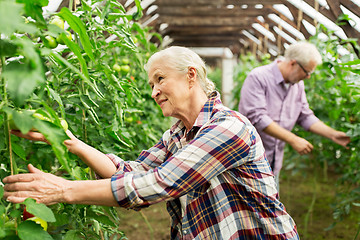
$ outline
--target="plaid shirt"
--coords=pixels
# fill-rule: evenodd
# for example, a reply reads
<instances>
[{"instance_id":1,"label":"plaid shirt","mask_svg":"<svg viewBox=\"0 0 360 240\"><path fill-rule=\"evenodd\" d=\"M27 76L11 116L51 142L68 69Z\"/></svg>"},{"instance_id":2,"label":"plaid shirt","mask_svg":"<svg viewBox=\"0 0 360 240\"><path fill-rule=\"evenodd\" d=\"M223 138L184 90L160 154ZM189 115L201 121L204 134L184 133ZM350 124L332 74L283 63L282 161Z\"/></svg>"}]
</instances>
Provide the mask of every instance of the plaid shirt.
<instances>
[{"instance_id":1,"label":"plaid shirt","mask_svg":"<svg viewBox=\"0 0 360 240\"><path fill-rule=\"evenodd\" d=\"M116 164L118 172L112 176L111 186L114 196L121 207L136 209L167 200L167 208L171 216L171 239L299 239L294 221L285 210L284 206L277 198L277 192L273 175L265 156L262 143L255 129L244 116L223 106L218 93L214 92L201 111L192 129L186 134L186 130L182 122L178 121L170 130L166 131L160 141L150 149L142 152L136 161L124 161L112 155L108 156Z\"/></svg>"}]
</instances>

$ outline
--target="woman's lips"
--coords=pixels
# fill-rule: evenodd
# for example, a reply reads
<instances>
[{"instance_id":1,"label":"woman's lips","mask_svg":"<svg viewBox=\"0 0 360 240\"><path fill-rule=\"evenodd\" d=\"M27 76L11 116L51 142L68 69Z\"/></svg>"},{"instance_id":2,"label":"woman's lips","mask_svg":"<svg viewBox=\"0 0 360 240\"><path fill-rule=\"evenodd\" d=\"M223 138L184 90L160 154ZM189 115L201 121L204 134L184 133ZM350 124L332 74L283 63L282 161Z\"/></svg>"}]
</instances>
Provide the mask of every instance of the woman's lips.
<instances>
[{"instance_id":1,"label":"woman's lips","mask_svg":"<svg viewBox=\"0 0 360 240\"><path fill-rule=\"evenodd\" d=\"M167 100L168 99L163 99L158 101L158 105L161 107L164 105Z\"/></svg>"}]
</instances>

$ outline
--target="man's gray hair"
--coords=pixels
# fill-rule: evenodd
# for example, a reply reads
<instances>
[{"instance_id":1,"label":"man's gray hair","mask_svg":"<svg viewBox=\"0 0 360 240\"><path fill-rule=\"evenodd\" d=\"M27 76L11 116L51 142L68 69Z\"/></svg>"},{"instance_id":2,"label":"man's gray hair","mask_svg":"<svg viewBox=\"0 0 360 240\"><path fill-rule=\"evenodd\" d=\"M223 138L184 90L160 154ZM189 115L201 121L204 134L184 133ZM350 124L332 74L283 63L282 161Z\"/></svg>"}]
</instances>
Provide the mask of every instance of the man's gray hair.
<instances>
[{"instance_id":1,"label":"man's gray hair","mask_svg":"<svg viewBox=\"0 0 360 240\"><path fill-rule=\"evenodd\" d=\"M290 45L285 51L285 52L284 56L286 60L295 60L299 62L301 64L306 65L311 61L313 61L318 65L322 63L322 59L321 55L315 45L311 43L305 41L301 41Z\"/></svg>"},{"instance_id":2,"label":"man's gray hair","mask_svg":"<svg viewBox=\"0 0 360 240\"><path fill-rule=\"evenodd\" d=\"M202 88L205 93L209 96L215 89L215 85L212 81L207 78L207 72L206 68L205 63L199 55L193 51L185 47L173 46L162 50L152 55L147 62L144 67L147 72L148 72L152 64L156 61L160 59L165 59L169 66L174 68L181 72L186 73L188 72L189 67L194 67L196 70L197 77Z\"/></svg>"}]
</instances>

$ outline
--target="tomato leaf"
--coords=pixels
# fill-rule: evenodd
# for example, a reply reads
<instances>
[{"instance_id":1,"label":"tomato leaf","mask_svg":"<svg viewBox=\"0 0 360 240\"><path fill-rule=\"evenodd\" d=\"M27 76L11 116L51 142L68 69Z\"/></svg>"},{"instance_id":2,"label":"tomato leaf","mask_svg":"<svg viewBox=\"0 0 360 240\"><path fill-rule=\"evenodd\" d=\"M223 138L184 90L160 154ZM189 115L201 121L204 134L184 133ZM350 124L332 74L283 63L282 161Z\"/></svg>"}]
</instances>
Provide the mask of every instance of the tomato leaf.
<instances>
[{"instance_id":1,"label":"tomato leaf","mask_svg":"<svg viewBox=\"0 0 360 240\"><path fill-rule=\"evenodd\" d=\"M66 233L66 234L64 238L64 240L72 240L83 239L79 237L82 235L80 233L80 231L75 230L71 230L67 232Z\"/></svg>"},{"instance_id":2,"label":"tomato leaf","mask_svg":"<svg viewBox=\"0 0 360 240\"><path fill-rule=\"evenodd\" d=\"M90 58L90 59L94 61L93 48L90 42L89 35L88 37L87 32L84 23L76 16L72 14L68 8L62 8L58 15L60 16L65 20L66 20L72 29L79 34L80 40L84 49L84 50Z\"/></svg>"},{"instance_id":3,"label":"tomato leaf","mask_svg":"<svg viewBox=\"0 0 360 240\"><path fill-rule=\"evenodd\" d=\"M15 56L17 50L17 46L11 42L10 42L6 40L0 39L0 56Z\"/></svg>"},{"instance_id":4,"label":"tomato leaf","mask_svg":"<svg viewBox=\"0 0 360 240\"><path fill-rule=\"evenodd\" d=\"M21 17L23 9L23 5L8 1L0 1L0 32L8 36L17 31L26 32L32 32L32 30L30 31L28 30L35 29L28 24L25 24L25 20Z\"/></svg>"},{"instance_id":5,"label":"tomato leaf","mask_svg":"<svg viewBox=\"0 0 360 240\"><path fill-rule=\"evenodd\" d=\"M4 193L3 185L2 187L0 184L0 198L2 198Z\"/></svg>"},{"instance_id":6,"label":"tomato leaf","mask_svg":"<svg viewBox=\"0 0 360 240\"><path fill-rule=\"evenodd\" d=\"M61 39L70 49L77 57L79 61L83 73L88 79L89 77L89 76L86 62L82 54L81 49L78 45L73 42L66 37L65 33L63 33L59 36Z\"/></svg>"},{"instance_id":7,"label":"tomato leaf","mask_svg":"<svg viewBox=\"0 0 360 240\"><path fill-rule=\"evenodd\" d=\"M46 24L45 20L43 16L43 12L42 7L44 7L48 5L48 0L40 0L35 1L31 0L17 0L18 3L22 3L25 4L24 9L26 14L36 21L39 25L46 26Z\"/></svg>"},{"instance_id":8,"label":"tomato leaf","mask_svg":"<svg viewBox=\"0 0 360 240\"><path fill-rule=\"evenodd\" d=\"M33 119L31 116L33 113L29 111L17 112L19 111L13 111L11 112L13 120L15 124L23 134L25 134L30 131L30 130L33 126Z\"/></svg>"},{"instance_id":9,"label":"tomato leaf","mask_svg":"<svg viewBox=\"0 0 360 240\"><path fill-rule=\"evenodd\" d=\"M34 90L37 86L45 81L45 76L37 69L33 69L29 63L13 62L7 65L6 65L2 75L7 78L9 94L14 101L17 106L21 106Z\"/></svg>"},{"instance_id":10,"label":"tomato leaf","mask_svg":"<svg viewBox=\"0 0 360 240\"><path fill-rule=\"evenodd\" d=\"M44 204L40 203L36 203L36 202L34 199L28 198L24 201L24 203L26 206L26 211L34 215L35 216L40 218L47 222L55 222L56 220L54 215L51 209L49 208Z\"/></svg>"},{"instance_id":11,"label":"tomato leaf","mask_svg":"<svg viewBox=\"0 0 360 240\"><path fill-rule=\"evenodd\" d=\"M12 145L12 149L15 154L21 158L21 159L26 160L26 154L23 148L24 147L22 147L19 145L13 142Z\"/></svg>"},{"instance_id":12,"label":"tomato leaf","mask_svg":"<svg viewBox=\"0 0 360 240\"><path fill-rule=\"evenodd\" d=\"M65 133L64 130L53 123L39 120L34 122L34 127L45 136L45 137L51 144L52 149L54 152L57 158L60 163L68 173L72 173L71 172L67 159L68 154L66 146L63 144L64 140L68 139L68 137Z\"/></svg>"},{"instance_id":13,"label":"tomato leaf","mask_svg":"<svg viewBox=\"0 0 360 240\"><path fill-rule=\"evenodd\" d=\"M45 231L44 230L40 225L32 221L24 221L19 225L17 229L19 237L22 240L49 240L53 239L49 233Z\"/></svg>"}]
</instances>

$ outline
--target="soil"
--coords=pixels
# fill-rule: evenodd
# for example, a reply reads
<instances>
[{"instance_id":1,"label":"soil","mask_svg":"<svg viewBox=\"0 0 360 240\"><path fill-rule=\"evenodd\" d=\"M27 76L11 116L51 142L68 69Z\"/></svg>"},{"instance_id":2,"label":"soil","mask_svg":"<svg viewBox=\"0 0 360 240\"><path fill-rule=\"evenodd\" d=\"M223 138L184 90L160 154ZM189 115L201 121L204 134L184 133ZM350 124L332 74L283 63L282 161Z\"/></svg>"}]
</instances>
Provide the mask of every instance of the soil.
<instances>
[{"instance_id":1,"label":"soil","mask_svg":"<svg viewBox=\"0 0 360 240\"><path fill-rule=\"evenodd\" d=\"M339 240L344 239L349 240L360 240L360 236L356 239L355 238L360 225L360 212L359 208L353 208L351 214L344 220L338 223L330 230L325 230L334 223L332 204L335 198L336 192L336 177L332 174L328 174L328 179L326 180L322 177L316 178L309 174L307 177L300 175L291 176L291 174L284 171L281 175L280 182L280 200L285 206L288 212L296 222L298 231L301 239L316 240ZM119 209L121 220L119 225L120 229L124 231L129 240L166 240L170 239L169 230L170 232L169 216L166 210L165 203L160 203L137 212L131 210Z\"/></svg>"}]
</instances>

